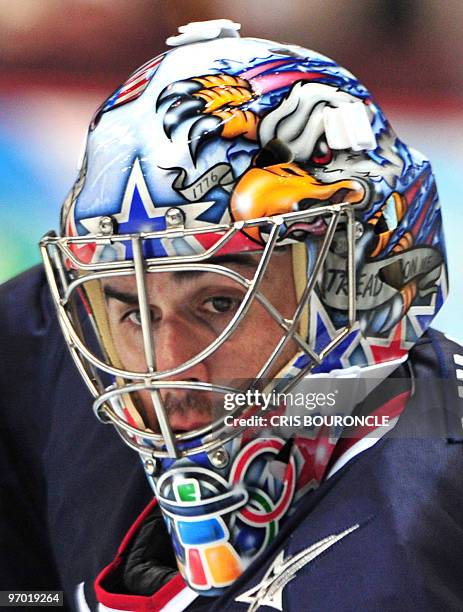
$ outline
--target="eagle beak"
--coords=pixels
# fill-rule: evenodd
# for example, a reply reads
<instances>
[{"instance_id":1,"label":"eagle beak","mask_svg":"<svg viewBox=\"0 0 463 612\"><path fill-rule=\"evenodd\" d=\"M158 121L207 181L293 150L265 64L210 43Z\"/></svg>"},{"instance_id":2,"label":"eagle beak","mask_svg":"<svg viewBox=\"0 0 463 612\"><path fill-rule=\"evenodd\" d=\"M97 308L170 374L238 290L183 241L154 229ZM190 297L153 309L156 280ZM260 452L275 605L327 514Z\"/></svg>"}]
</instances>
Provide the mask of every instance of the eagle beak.
<instances>
[{"instance_id":1,"label":"eagle beak","mask_svg":"<svg viewBox=\"0 0 463 612\"><path fill-rule=\"evenodd\" d=\"M285 163L259 168L255 167L246 172L239 180L232 194L230 204L234 221L255 219L307 209L325 204L331 204L348 202L352 204L362 203L366 196L366 189L359 180L341 180L330 183L322 183L294 163ZM245 232L252 238L261 242L259 228L247 228Z\"/></svg>"}]
</instances>

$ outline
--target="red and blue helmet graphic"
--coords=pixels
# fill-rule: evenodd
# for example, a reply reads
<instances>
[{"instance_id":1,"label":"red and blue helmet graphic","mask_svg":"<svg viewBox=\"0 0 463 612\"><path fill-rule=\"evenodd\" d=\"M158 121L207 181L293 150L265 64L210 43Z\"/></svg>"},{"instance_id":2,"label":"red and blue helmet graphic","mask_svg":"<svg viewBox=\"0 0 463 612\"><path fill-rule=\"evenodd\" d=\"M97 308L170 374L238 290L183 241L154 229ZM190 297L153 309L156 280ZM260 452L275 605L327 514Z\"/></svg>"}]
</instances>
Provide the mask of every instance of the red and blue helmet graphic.
<instances>
[{"instance_id":1,"label":"red and blue helmet graphic","mask_svg":"<svg viewBox=\"0 0 463 612\"><path fill-rule=\"evenodd\" d=\"M87 148L80 175L64 207L63 230L68 235L96 234L101 217L110 217L118 234L166 230L166 212L173 207L182 210L185 228L199 229L345 201L353 203L359 234L356 247L357 306L358 325L313 371L379 363L403 356L427 328L446 297L447 283L440 206L429 161L399 140L368 90L349 72L327 57L306 49L265 40L229 38L181 46L159 56L135 72L99 109L89 130ZM326 345L346 316L345 247L339 241L330 251L323 278L312 295L308 334L315 351ZM193 254L209 249L215 238L205 231L173 241L159 237L145 243L145 256L154 258ZM305 244L309 262L314 238L325 230L319 218L301 227L297 224L281 227L280 242L296 240ZM79 252L88 262L131 259L131 244L123 242ZM255 228L238 233L226 247L236 252L261 249L266 241L265 229ZM297 369L305 365L304 355L294 364Z\"/></svg>"}]
</instances>

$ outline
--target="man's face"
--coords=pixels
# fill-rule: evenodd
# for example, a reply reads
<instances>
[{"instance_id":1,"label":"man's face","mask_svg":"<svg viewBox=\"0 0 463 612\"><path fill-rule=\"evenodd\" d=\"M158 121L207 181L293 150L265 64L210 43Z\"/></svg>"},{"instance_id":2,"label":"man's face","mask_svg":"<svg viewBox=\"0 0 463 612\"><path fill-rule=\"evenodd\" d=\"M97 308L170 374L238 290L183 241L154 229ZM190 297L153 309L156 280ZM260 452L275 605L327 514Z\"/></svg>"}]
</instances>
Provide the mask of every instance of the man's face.
<instances>
[{"instance_id":1,"label":"man's face","mask_svg":"<svg viewBox=\"0 0 463 612\"><path fill-rule=\"evenodd\" d=\"M149 273L145 276L151 321L157 371L171 370L191 359L216 339L230 321L245 297L246 289L234 280L212 272L186 272ZM179 380L237 386L254 377L263 366L284 332L263 306L255 299L246 315L230 338L208 357L179 374L165 378L170 381ZM147 372L135 277L127 276L103 281L112 340L124 369L137 372ZM211 423L214 402L223 404L223 397L180 389L161 390L161 396L173 431L188 431ZM297 304L293 280L292 257L289 249L273 253L259 289L284 318L292 319ZM237 272L249 280L254 276L260 256L251 254L219 258L213 261ZM159 430L149 390L138 393L138 404L146 425L155 432ZM274 377L296 351L295 343L290 340L266 376Z\"/></svg>"}]
</instances>

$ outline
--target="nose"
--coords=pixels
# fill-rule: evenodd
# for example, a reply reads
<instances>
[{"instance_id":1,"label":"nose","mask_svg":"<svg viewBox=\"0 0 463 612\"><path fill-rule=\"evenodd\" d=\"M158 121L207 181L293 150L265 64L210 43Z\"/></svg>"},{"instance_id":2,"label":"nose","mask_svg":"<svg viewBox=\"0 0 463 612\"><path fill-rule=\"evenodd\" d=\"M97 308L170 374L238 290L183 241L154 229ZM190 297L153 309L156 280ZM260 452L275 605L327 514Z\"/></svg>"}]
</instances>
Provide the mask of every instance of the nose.
<instances>
[{"instance_id":1,"label":"nose","mask_svg":"<svg viewBox=\"0 0 463 612\"><path fill-rule=\"evenodd\" d=\"M191 359L211 341L205 343L200 333L180 317L163 315L160 321L156 323L153 329L153 336L156 359L156 373L167 372L180 366ZM163 403L163 407L173 431L189 431L210 422L210 414L203 408L209 406L209 402L205 402L204 397L209 398L207 393L187 389L180 387L163 388L159 391ZM160 381L182 381L207 383L211 382L207 365L207 361L203 360L181 372L163 376ZM153 409L153 398L148 391L141 391L139 395L143 420L152 431L159 432L158 418Z\"/></svg>"},{"instance_id":2,"label":"nose","mask_svg":"<svg viewBox=\"0 0 463 612\"><path fill-rule=\"evenodd\" d=\"M194 357L208 345L211 341L202 330L198 330L197 326L190 324L181 317L172 315L163 317L154 331L154 342L156 357L156 368L158 372L168 371L180 366ZM186 380L198 382L210 382L207 360L201 360L200 362L177 374L166 376L165 380Z\"/></svg>"}]
</instances>

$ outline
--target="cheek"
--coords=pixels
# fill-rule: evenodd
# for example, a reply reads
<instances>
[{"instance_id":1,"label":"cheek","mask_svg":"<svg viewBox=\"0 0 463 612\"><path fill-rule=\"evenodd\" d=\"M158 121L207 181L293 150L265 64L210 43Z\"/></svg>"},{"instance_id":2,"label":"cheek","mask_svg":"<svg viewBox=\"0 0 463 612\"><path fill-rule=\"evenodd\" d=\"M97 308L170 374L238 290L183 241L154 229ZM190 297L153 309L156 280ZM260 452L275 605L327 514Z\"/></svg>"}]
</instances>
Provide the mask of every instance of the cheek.
<instances>
[{"instance_id":1,"label":"cheek","mask_svg":"<svg viewBox=\"0 0 463 612\"><path fill-rule=\"evenodd\" d=\"M208 361L208 369L213 380L218 382L222 377L247 379L254 378L264 365L282 336L284 331L262 306L255 304L250 310L233 335ZM296 352L295 342L290 341L268 374L269 378L278 372Z\"/></svg>"},{"instance_id":2,"label":"cheek","mask_svg":"<svg viewBox=\"0 0 463 612\"><path fill-rule=\"evenodd\" d=\"M145 390L143 391L139 391L133 399L134 399L136 406L138 410L141 415L145 425L153 431L157 431L157 419L154 411L153 404L149 391Z\"/></svg>"},{"instance_id":3,"label":"cheek","mask_svg":"<svg viewBox=\"0 0 463 612\"><path fill-rule=\"evenodd\" d=\"M113 344L118 357L122 364L123 368L129 370L138 372L146 370L146 363L144 357L142 335L140 331L132 326L130 326L126 323L121 324L118 317L110 315L109 320L110 328Z\"/></svg>"}]
</instances>

